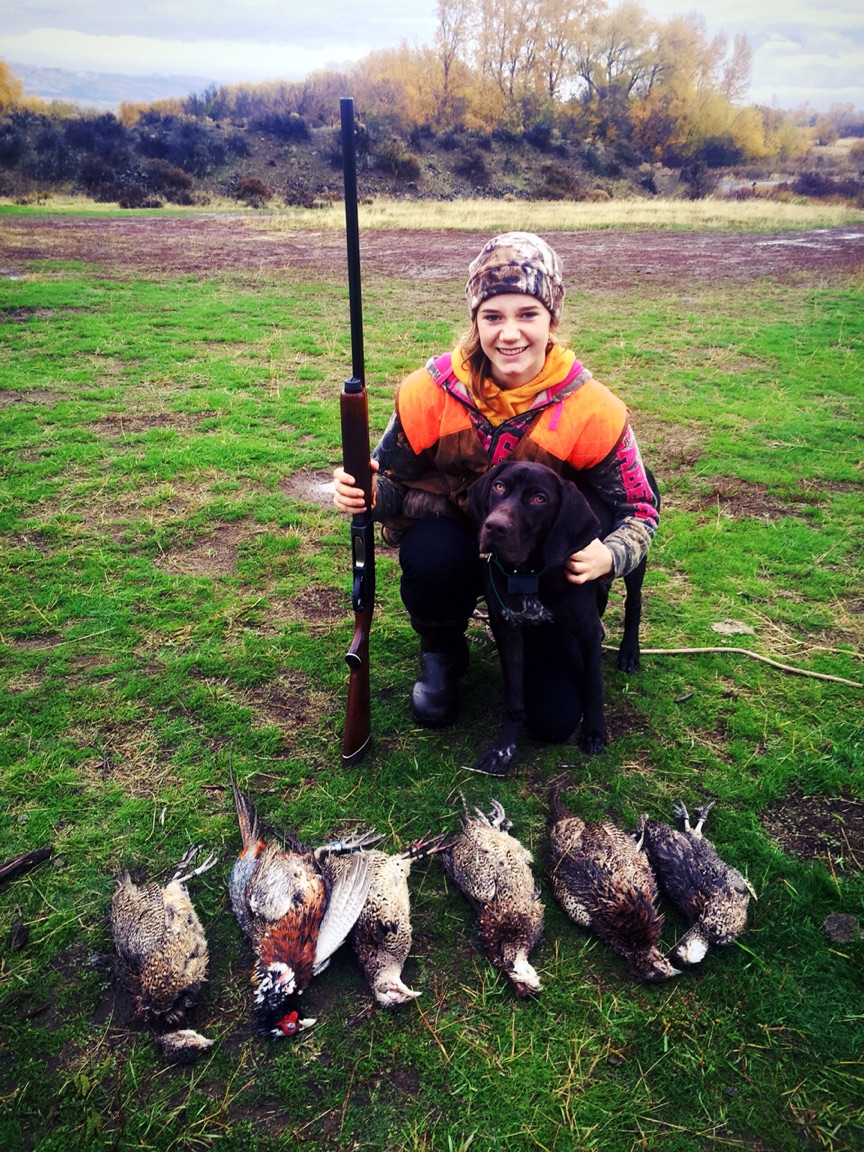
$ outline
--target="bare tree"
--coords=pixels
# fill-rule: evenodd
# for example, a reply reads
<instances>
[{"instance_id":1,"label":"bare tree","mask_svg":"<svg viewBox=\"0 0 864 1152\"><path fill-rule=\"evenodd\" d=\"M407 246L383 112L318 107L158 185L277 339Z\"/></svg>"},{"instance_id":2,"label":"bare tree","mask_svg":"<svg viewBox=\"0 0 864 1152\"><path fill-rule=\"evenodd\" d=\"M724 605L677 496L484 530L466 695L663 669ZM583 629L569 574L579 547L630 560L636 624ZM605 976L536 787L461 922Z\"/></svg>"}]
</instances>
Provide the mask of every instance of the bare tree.
<instances>
[{"instance_id":1,"label":"bare tree","mask_svg":"<svg viewBox=\"0 0 864 1152\"><path fill-rule=\"evenodd\" d=\"M731 54L723 65L721 84L721 90L728 100L733 103L744 100L750 87L752 71L752 49L745 34L741 33L735 35Z\"/></svg>"},{"instance_id":2,"label":"bare tree","mask_svg":"<svg viewBox=\"0 0 864 1152\"><path fill-rule=\"evenodd\" d=\"M574 46L578 41L580 29L591 15L605 13L607 6L604 0L543 0L540 6L541 33L537 47L535 68L537 89L543 92L551 100L560 99L564 85L573 71L572 59Z\"/></svg>"},{"instance_id":3,"label":"bare tree","mask_svg":"<svg viewBox=\"0 0 864 1152\"><path fill-rule=\"evenodd\" d=\"M436 48L441 66L441 86L437 114L438 126L452 125L455 117L454 68L467 49L472 31L474 6L469 0L438 0L437 10Z\"/></svg>"}]
</instances>

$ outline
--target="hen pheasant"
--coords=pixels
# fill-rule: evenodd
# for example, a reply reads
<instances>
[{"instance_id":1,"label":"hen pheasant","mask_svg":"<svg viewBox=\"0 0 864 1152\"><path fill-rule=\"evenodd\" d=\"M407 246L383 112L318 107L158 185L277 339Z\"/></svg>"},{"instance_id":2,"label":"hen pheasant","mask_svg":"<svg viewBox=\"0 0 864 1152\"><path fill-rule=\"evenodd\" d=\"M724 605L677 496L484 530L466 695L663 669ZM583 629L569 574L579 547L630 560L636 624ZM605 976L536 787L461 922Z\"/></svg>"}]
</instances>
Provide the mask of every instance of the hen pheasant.
<instances>
[{"instance_id":1,"label":"hen pheasant","mask_svg":"<svg viewBox=\"0 0 864 1152\"><path fill-rule=\"evenodd\" d=\"M161 1033L183 1023L207 974L208 948L204 932L189 896L187 884L190 879L205 872L217 862L213 854L197 868L191 870L191 864L200 849L192 846L177 866L174 876L165 887L153 882L138 887L126 871L119 876L111 904L111 928L118 959L118 974L131 996L137 1019ZM189 1038L199 1034L181 1028L169 1043L177 1054L186 1049L186 1058L191 1059L211 1043L202 1037L193 1043Z\"/></svg>"},{"instance_id":2,"label":"hen pheasant","mask_svg":"<svg viewBox=\"0 0 864 1152\"><path fill-rule=\"evenodd\" d=\"M366 853L372 873L372 882L363 908L351 932L351 942L376 1003L383 1008L392 1008L415 999L421 994L407 986L402 979L402 970L412 945L412 933L408 879L413 861L441 850L440 837L432 841L418 841L403 853L391 855L374 848ZM325 876L332 882L351 866L351 858L343 855L328 854L323 867Z\"/></svg>"},{"instance_id":3,"label":"hen pheasant","mask_svg":"<svg viewBox=\"0 0 864 1152\"><path fill-rule=\"evenodd\" d=\"M462 830L458 837L442 853L442 859L447 873L478 913L478 933L481 949L494 966L508 976L520 997L541 992L541 982L529 959L530 952L542 936L544 912L538 887L531 868L533 856L519 841L508 833L512 826L499 802L494 799L488 816L478 809L471 816L463 798Z\"/></svg>"},{"instance_id":4,"label":"hen pheasant","mask_svg":"<svg viewBox=\"0 0 864 1152\"><path fill-rule=\"evenodd\" d=\"M267 842L260 837L257 814L251 801L240 793L232 777L235 806L243 845L228 880L231 905L242 930L249 937L256 957L251 979L255 987L255 1003L262 1029L272 1036L294 1035L314 1025L315 1019L300 1017L295 999L328 964L333 954L346 939L362 909L372 881L372 870L364 849L378 838L371 833L308 851L291 851L274 841ZM351 853L350 864L341 873L326 880L323 865L329 854Z\"/></svg>"},{"instance_id":5,"label":"hen pheasant","mask_svg":"<svg viewBox=\"0 0 864 1152\"><path fill-rule=\"evenodd\" d=\"M693 809L698 822L691 827L688 811L682 801L675 803L675 814L681 822L682 831L643 816L640 826L646 852L656 872L662 888L672 903L692 926L675 947L671 953L676 962L692 965L701 962L711 945L726 946L738 938L745 929L750 896L756 897L752 886L739 871L722 860L712 843L703 836L702 828L715 802Z\"/></svg>"},{"instance_id":6,"label":"hen pheasant","mask_svg":"<svg viewBox=\"0 0 864 1152\"><path fill-rule=\"evenodd\" d=\"M625 959L630 977L640 983L660 982L680 974L662 954L659 947L663 919L657 908L658 886L646 856L627 834L607 821L586 822L566 809L559 790L554 789L550 799L550 848L549 875L554 895L568 916L577 924L590 930Z\"/></svg>"}]
</instances>

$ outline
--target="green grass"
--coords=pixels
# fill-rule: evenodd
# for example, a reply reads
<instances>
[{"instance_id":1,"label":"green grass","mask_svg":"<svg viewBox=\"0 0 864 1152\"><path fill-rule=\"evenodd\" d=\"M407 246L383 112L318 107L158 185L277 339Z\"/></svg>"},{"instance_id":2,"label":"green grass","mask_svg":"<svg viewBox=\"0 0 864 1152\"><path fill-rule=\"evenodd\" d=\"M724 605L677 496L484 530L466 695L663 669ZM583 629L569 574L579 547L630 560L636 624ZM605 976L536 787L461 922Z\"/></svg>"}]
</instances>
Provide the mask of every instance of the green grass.
<instances>
[{"instance_id":1,"label":"green grass","mask_svg":"<svg viewBox=\"0 0 864 1152\"><path fill-rule=\"evenodd\" d=\"M396 553L381 548L372 650L374 748L358 769L339 762L350 616L346 522L314 494L339 458L338 390L350 367L346 291L329 281L299 287L281 278L99 282L82 266L56 264L0 286L0 433L4 449L0 493L0 761L4 780L0 859L51 842L55 857L0 889L0 933L21 920L30 930L23 949L4 948L0 997L0 1147L11 1149L232 1149L513 1150L757 1149L854 1151L864 1146L863 941L831 945L821 927L831 911L864 916L861 843L814 863L786 852L766 827L771 806L798 793L864 802L864 691L846 684L792 675L733 653L644 656L642 673L629 679L605 664L611 746L597 758L524 740L512 778L496 784L464 771L488 738L501 695L495 655L480 628L472 629L465 716L447 733L414 729L408 706L416 646L399 602ZM665 510L648 571L642 645L649 648L744 647L809 671L862 683L862 285L790 287L761 283L578 298L570 333L582 359L629 402L646 458L660 478ZM543 872L547 786L563 776L571 808L631 825L643 810L668 819L674 799L717 798L711 836L758 889L746 936L671 983L651 989L631 985L618 958L563 917L543 880L547 934L534 956L546 989L537 1002L520 1002L475 949L472 913L434 861L413 871L415 950L405 973L422 998L393 1016L374 1011L351 954L344 949L306 995L321 1024L302 1041L272 1045L252 1031L248 947L231 915L224 884L240 842L226 784L231 766L271 822L311 842L358 823L385 832L387 847L458 826L459 789L475 804L499 797ZM218 1042L192 1069L165 1067L148 1036L113 1015L110 988L90 958L111 949L108 913L115 872L132 864L164 878L191 840L222 857L192 890L211 943L211 977L193 1023ZM461 285L409 285L364 282L371 421L378 433L389 415L394 383L463 328ZM754 633L722 637L711 626L733 618ZM620 633L620 597L607 613L611 645ZM670 946L683 925L669 910L663 938Z\"/></svg>"}]
</instances>

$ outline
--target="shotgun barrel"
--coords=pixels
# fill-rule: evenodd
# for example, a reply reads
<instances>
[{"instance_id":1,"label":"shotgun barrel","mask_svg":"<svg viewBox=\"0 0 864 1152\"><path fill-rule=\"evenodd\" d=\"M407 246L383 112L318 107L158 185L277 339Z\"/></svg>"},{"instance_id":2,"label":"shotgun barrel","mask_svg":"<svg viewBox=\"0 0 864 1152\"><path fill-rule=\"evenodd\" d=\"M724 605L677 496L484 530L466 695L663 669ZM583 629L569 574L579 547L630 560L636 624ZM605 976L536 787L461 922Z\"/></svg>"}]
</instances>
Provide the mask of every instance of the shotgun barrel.
<instances>
[{"instance_id":1,"label":"shotgun barrel","mask_svg":"<svg viewBox=\"0 0 864 1152\"><path fill-rule=\"evenodd\" d=\"M356 174L356 150L353 98L341 98L340 105L344 179L352 367L352 376L345 380L340 399L343 467L364 491L366 507L363 513L353 515L351 521L352 601L355 618L354 634L345 658L350 669L342 757L343 765L356 764L363 758L371 739L371 699L369 641L375 594L374 526L372 516L372 481L368 411L365 375Z\"/></svg>"}]
</instances>

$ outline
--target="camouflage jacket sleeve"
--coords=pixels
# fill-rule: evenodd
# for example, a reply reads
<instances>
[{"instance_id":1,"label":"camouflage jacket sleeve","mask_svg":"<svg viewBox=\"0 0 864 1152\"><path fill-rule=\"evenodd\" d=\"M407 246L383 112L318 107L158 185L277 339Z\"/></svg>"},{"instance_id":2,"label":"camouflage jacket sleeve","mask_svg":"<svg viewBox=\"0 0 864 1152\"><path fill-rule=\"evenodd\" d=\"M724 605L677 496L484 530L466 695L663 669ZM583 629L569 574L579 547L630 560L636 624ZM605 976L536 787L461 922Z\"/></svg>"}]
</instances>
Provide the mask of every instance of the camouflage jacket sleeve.
<instances>
[{"instance_id":1,"label":"camouflage jacket sleeve","mask_svg":"<svg viewBox=\"0 0 864 1152\"><path fill-rule=\"evenodd\" d=\"M398 516L402 511L405 489L401 479L408 479L422 471L420 461L411 448L399 422L398 414L394 411L382 436L372 454L380 465L376 483L376 498L373 513L375 521L383 521Z\"/></svg>"},{"instance_id":2,"label":"camouflage jacket sleeve","mask_svg":"<svg viewBox=\"0 0 864 1152\"><path fill-rule=\"evenodd\" d=\"M603 501L614 510L614 527L603 541L613 554L613 576L620 577L632 572L647 554L659 520L659 500L653 489L643 462L635 436L628 425L615 448L601 463L582 472Z\"/></svg>"}]
</instances>

